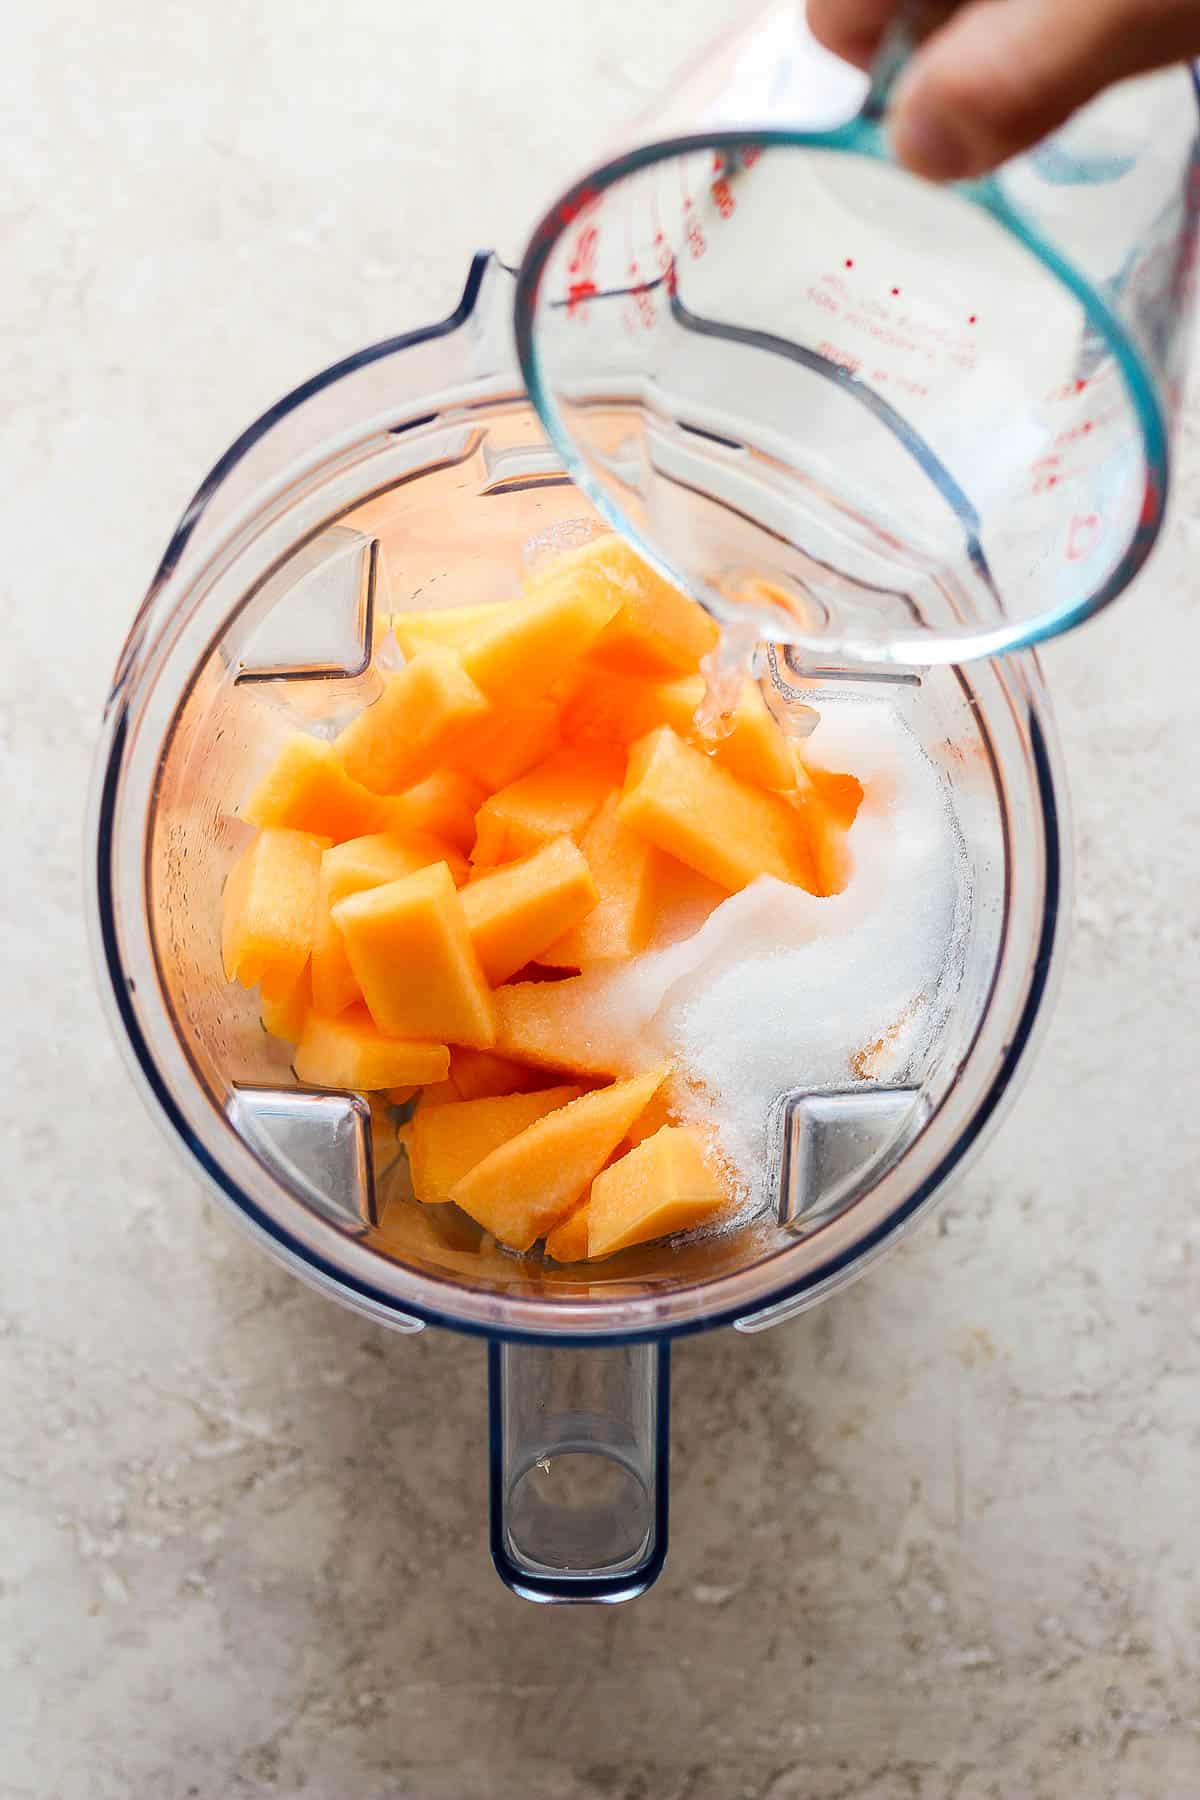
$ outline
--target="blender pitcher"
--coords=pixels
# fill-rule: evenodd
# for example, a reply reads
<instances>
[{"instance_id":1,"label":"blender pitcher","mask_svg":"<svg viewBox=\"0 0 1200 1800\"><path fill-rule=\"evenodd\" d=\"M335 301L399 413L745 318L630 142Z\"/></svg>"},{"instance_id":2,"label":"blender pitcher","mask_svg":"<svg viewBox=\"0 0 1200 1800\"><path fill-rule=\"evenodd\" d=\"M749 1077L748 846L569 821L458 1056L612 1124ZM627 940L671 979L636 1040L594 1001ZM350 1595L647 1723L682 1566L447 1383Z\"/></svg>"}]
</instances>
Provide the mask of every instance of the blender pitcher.
<instances>
[{"instance_id":1,"label":"blender pitcher","mask_svg":"<svg viewBox=\"0 0 1200 1800\"><path fill-rule=\"evenodd\" d=\"M500 1574L519 1593L540 1600L621 1600L650 1585L667 1551L668 1357L672 1338L723 1323L751 1333L792 1315L845 1284L934 1202L995 1120L1029 1054L1050 988L1065 876L1062 790L1040 677L1028 655L973 668L919 667L868 676L847 666L799 674L783 650L763 652L763 679L782 718L884 708L932 763L953 820L954 907L926 1032L886 1069L860 1059L838 1084L783 1092L764 1132L772 1200L758 1217L721 1232L627 1250L603 1263L566 1267L504 1251L454 1208L416 1205L407 1186L395 1115L362 1095L304 1088L290 1068L288 1049L261 1029L257 997L226 982L219 947L222 882L248 832L238 808L289 730L330 736L376 692L380 671L399 656L387 612L508 598L527 561L592 529L594 516L547 443L521 383L511 339L512 271L480 255L457 311L442 324L374 346L318 376L274 407L231 447L187 508L128 637L111 687L96 780L90 853L97 963L116 1029L149 1105L198 1177L275 1258L327 1294L397 1332L445 1325L489 1340L493 1551ZM770 470L739 491L742 517L771 516ZM695 504L711 511L727 504L717 484Z\"/></svg>"},{"instance_id":2,"label":"blender pitcher","mask_svg":"<svg viewBox=\"0 0 1200 1800\"><path fill-rule=\"evenodd\" d=\"M1163 518L1191 308L1199 186L1196 77L1183 66L1120 84L1078 112L1059 132L983 179L939 188L894 163L883 124L887 96L925 6L899 3L899 22L871 80L824 49L808 31L803 0L773 0L711 49L637 122L618 151L571 185L535 229L521 268L517 304L518 351L529 394L575 481L654 565L730 622L747 615L751 635L785 638L818 662L951 663L1037 643L1090 617L1122 591L1150 554ZM738 515L747 508L778 540L748 555Z\"/></svg>"}]
</instances>

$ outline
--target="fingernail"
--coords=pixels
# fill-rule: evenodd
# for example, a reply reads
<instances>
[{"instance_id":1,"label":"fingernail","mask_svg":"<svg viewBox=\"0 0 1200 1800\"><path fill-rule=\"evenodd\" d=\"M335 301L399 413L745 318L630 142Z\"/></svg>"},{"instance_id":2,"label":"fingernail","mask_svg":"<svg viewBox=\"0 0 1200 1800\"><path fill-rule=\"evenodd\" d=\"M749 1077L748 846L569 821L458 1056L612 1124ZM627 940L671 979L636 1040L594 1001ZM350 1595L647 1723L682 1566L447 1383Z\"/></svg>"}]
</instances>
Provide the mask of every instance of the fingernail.
<instances>
[{"instance_id":1,"label":"fingernail","mask_svg":"<svg viewBox=\"0 0 1200 1800\"><path fill-rule=\"evenodd\" d=\"M887 127L889 143L898 162L913 172L935 181L949 181L963 177L969 172L971 161L969 146L957 132L943 121L912 109L903 109L895 116L889 116Z\"/></svg>"}]
</instances>

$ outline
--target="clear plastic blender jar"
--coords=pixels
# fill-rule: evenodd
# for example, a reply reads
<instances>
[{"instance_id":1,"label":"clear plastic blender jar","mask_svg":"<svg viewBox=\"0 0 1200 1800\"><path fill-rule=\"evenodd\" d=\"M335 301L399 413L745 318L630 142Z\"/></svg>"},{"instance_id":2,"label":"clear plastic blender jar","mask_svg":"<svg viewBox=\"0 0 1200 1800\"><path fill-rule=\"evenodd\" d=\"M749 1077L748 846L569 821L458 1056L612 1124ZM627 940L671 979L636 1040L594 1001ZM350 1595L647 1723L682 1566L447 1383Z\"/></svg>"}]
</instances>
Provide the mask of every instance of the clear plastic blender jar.
<instances>
[{"instance_id":1,"label":"clear plastic blender jar","mask_svg":"<svg viewBox=\"0 0 1200 1800\"><path fill-rule=\"evenodd\" d=\"M1050 993L1066 882L1062 782L1039 673L1031 658L871 673L832 665L818 676L796 674L784 651L763 661L776 703L836 716L867 704L899 719L934 767L954 820L957 900L931 1028L884 1080L863 1065L834 1085L783 1092L771 1126L772 1204L726 1233L628 1250L604 1263L569 1268L501 1251L466 1220L408 1198L393 1129L361 1096L303 1089L290 1069L287 1049L262 1031L256 997L226 983L219 947L221 886L247 830L237 815L251 783L296 726L327 736L370 698L393 647L386 612L509 597L531 552L593 517L545 438L518 375L510 334L514 276L492 258L477 258L458 310L442 324L376 346L334 367L279 403L232 446L188 506L129 634L108 702L96 783L90 856L97 960L114 1024L146 1100L199 1179L275 1258L334 1298L400 1333L444 1325L488 1339L491 1376L492 1550L504 1580L538 1600L625 1599L653 1581L667 1548L668 1355L673 1338L724 1323L753 1333L830 1295L871 1262L942 1194L995 1122L1029 1056ZM738 490L743 516L770 516L770 470ZM728 505L718 484L696 499L706 514Z\"/></svg>"}]
</instances>

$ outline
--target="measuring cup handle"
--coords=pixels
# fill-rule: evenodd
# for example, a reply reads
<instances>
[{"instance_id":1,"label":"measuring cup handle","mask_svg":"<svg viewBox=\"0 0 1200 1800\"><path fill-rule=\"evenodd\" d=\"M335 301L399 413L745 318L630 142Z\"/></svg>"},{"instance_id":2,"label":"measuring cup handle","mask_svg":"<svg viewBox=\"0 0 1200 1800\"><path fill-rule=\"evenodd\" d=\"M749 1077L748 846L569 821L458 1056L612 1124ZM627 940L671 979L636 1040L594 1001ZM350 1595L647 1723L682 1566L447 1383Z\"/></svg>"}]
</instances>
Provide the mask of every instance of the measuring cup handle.
<instances>
[{"instance_id":1,"label":"measuring cup handle","mask_svg":"<svg viewBox=\"0 0 1200 1800\"><path fill-rule=\"evenodd\" d=\"M863 108L866 117L879 119L885 113L890 92L901 71L923 39L947 20L958 4L958 0L902 0L891 20L870 71L870 89Z\"/></svg>"},{"instance_id":2,"label":"measuring cup handle","mask_svg":"<svg viewBox=\"0 0 1200 1800\"><path fill-rule=\"evenodd\" d=\"M492 1342L489 1349L491 1551L499 1575L516 1594L540 1602L617 1602L645 1592L661 1571L667 1550L669 1435L669 1344L604 1344L583 1348Z\"/></svg>"}]
</instances>

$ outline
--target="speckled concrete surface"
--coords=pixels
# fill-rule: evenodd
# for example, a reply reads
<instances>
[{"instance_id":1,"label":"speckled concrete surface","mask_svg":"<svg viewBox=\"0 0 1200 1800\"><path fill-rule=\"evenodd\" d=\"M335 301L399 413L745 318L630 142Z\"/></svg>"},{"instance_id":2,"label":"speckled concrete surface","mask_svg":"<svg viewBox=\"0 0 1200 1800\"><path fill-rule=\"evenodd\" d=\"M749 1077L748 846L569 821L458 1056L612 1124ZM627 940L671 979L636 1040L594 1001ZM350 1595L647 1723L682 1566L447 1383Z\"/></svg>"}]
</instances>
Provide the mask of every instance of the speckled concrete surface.
<instances>
[{"instance_id":1,"label":"speckled concrete surface","mask_svg":"<svg viewBox=\"0 0 1200 1800\"><path fill-rule=\"evenodd\" d=\"M483 1351L442 1334L395 1340L315 1297L266 1263L206 1203L142 1113L98 1016L80 919L79 826L102 688L138 593L195 478L242 424L286 387L356 345L447 310L477 242L511 248L550 182L642 100L655 69L723 16L724 0L487 8L467 2L74 6L53 2L8 21L6 36L0 741L5 813L0 1049L4 1442L0 1457L0 1793L8 1800L283 1800L737 1800L1188 1800L1200 1790L1200 1596L1195 1563L1200 1460L1200 1106L1200 730L1195 716L1200 433L1189 431L1172 537L1134 600L1048 659L1080 817L1077 919L1061 1002L1033 1081L993 1147L934 1224L844 1299L765 1338L692 1341L678 1354L673 1555L658 1590L624 1610L533 1612L501 1590L485 1555Z\"/></svg>"}]
</instances>

